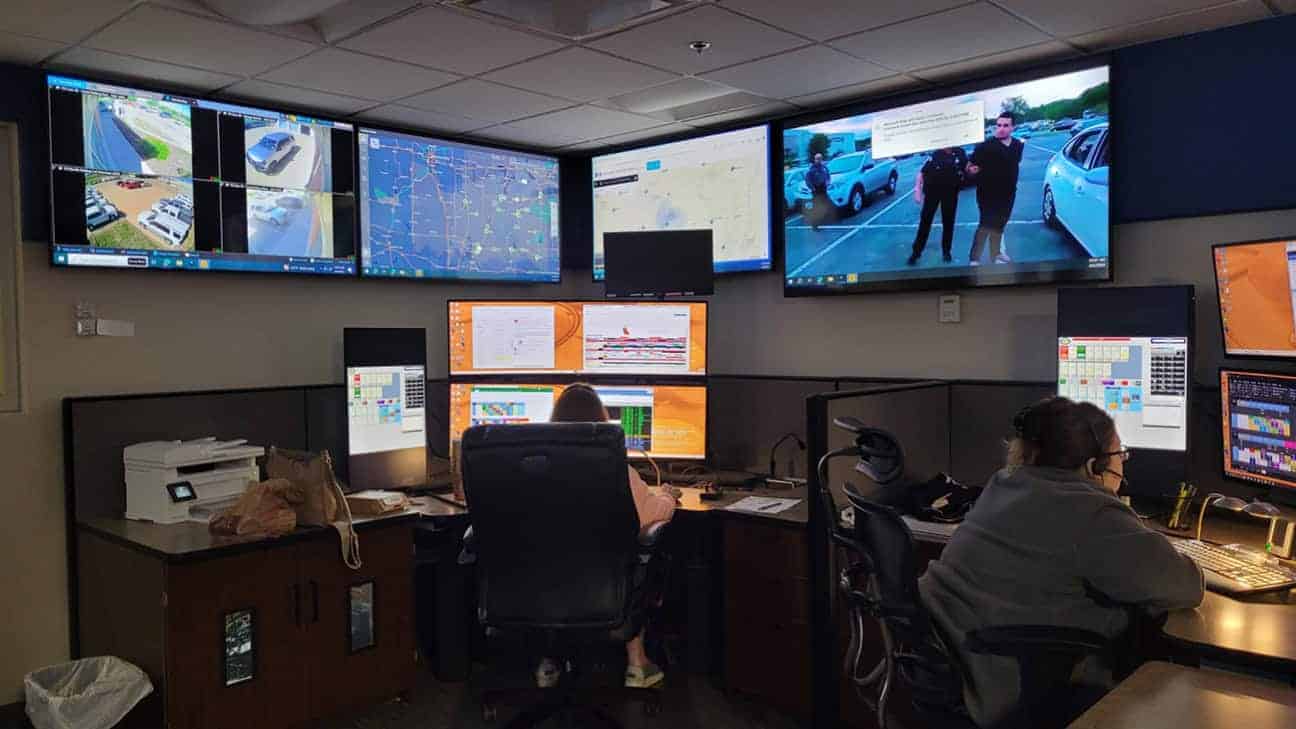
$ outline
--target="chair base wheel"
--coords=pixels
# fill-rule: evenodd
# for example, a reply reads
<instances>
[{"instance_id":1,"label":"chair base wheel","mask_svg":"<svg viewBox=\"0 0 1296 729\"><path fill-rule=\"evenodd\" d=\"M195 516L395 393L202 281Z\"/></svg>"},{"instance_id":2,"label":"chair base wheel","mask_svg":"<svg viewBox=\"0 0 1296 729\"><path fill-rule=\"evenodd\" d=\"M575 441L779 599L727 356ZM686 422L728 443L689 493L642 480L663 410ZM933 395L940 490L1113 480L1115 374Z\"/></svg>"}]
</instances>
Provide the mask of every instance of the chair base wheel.
<instances>
[{"instance_id":1,"label":"chair base wheel","mask_svg":"<svg viewBox=\"0 0 1296 729\"><path fill-rule=\"evenodd\" d=\"M485 722L494 722L498 717L498 711L496 707L492 705L483 705L481 708L482 717Z\"/></svg>"}]
</instances>

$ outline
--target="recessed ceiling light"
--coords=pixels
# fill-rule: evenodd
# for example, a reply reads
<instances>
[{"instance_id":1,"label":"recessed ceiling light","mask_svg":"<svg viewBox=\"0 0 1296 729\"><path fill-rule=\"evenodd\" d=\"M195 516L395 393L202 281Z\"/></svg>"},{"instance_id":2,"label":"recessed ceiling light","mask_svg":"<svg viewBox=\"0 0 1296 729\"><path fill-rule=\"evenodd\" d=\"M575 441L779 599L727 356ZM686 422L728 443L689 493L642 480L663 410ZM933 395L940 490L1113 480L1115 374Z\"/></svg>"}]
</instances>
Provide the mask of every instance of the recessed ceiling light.
<instances>
[{"instance_id":1,"label":"recessed ceiling light","mask_svg":"<svg viewBox=\"0 0 1296 729\"><path fill-rule=\"evenodd\" d=\"M710 41L702 40L695 40L689 44L689 48L700 55L711 48L712 44Z\"/></svg>"}]
</instances>

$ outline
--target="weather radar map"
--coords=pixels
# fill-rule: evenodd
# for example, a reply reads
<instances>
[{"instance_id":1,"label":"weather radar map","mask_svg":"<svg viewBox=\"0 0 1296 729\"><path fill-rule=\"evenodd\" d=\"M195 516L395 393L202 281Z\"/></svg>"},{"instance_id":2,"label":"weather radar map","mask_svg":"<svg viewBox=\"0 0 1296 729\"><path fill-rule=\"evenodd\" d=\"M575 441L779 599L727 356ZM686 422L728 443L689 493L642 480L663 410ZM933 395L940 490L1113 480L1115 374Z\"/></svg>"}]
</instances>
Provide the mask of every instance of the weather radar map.
<instances>
[{"instance_id":1,"label":"weather radar map","mask_svg":"<svg viewBox=\"0 0 1296 729\"><path fill-rule=\"evenodd\" d=\"M392 132L362 129L359 138L360 187L365 198L361 207L362 269L364 276L557 282L560 275L559 223L559 167L555 158L450 142Z\"/></svg>"}]
</instances>

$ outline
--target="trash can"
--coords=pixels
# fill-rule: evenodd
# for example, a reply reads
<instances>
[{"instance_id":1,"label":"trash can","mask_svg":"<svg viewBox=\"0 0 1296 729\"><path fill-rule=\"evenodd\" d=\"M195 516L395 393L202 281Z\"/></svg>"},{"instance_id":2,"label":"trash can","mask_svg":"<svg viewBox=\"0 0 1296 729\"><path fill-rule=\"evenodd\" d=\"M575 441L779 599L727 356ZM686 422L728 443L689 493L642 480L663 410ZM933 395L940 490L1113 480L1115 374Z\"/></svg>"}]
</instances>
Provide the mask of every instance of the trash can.
<instances>
[{"instance_id":1,"label":"trash can","mask_svg":"<svg viewBox=\"0 0 1296 729\"><path fill-rule=\"evenodd\" d=\"M104 656L87 658L48 667L27 674L24 680L27 715L36 729L108 729L120 722L133 707L154 690L151 682L141 669L119 658Z\"/></svg>"}]
</instances>

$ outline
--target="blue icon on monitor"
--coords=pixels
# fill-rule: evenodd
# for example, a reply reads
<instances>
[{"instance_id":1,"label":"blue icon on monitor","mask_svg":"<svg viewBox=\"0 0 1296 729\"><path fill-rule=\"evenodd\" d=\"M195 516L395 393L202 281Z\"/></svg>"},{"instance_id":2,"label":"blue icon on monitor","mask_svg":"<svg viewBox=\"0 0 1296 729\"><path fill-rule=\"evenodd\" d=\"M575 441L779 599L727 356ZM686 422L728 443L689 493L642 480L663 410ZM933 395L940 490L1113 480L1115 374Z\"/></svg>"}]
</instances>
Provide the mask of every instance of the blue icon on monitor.
<instances>
[{"instance_id":1,"label":"blue icon on monitor","mask_svg":"<svg viewBox=\"0 0 1296 729\"><path fill-rule=\"evenodd\" d=\"M646 171L655 171L660 170L662 165L660 160L651 160L646 163Z\"/></svg>"}]
</instances>

